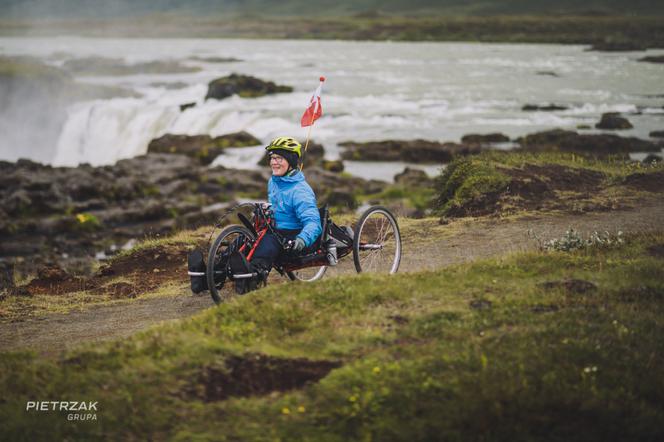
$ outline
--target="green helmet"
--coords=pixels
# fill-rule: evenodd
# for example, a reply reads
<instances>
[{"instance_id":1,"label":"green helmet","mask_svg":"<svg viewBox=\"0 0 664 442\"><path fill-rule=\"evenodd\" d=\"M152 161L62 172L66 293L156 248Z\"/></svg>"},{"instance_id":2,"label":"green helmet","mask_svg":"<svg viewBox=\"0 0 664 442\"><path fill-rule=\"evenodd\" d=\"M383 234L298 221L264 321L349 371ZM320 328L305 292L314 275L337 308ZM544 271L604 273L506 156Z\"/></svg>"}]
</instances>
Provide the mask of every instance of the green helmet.
<instances>
[{"instance_id":1,"label":"green helmet","mask_svg":"<svg viewBox=\"0 0 664 442\"><path fill-rule=\"evenodd\" d=\"M270 143L265 149L269 152L279 150L295 153L298 158L302 158L301 145L298 141L291 137L278 137L273 139Z\"/></svg>"}]
</instances>

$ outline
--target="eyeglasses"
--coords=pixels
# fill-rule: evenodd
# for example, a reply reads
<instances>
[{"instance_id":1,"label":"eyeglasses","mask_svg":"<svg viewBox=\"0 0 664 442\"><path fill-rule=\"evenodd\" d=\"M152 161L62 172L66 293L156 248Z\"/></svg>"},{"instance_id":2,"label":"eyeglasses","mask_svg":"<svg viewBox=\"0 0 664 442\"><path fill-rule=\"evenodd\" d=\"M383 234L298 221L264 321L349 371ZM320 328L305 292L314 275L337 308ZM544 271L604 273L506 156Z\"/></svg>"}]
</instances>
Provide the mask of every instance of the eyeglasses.
<instances>
[{"instance_id":1,"label":"eyeglasses","mask_svg":"<svg viewBox=\"0 0 664 442\"><path fill-rule=\"evenodd\" d=\"M286 161L287 160L283 157L275 155L271 155L273 156L270 156L270 161L275 161L278 163L282 163Z\"/></svg>"}]
</instances>

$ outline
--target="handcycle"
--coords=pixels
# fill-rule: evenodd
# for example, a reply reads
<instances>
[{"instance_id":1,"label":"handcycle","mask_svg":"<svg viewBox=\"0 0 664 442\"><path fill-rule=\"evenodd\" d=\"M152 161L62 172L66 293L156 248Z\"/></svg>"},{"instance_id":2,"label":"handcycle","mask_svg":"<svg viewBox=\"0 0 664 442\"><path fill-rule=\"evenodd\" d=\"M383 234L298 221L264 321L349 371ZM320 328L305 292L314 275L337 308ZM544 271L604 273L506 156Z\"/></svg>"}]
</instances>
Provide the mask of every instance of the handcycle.
<instances>
[{"instance_id":1,"label":"handcycle","mask_svg":"<svg viewBox=\"0 0 664 442\"><path fill-rule=\"evenodd\" d=\"M236 213L241 223L227 226L217 236L209 250L205 274L206 284L215 303L220 303L223 299L221 291L226 282L234 282L237 286L238 282L257 277L256 273L234 271L230 264L231 253L240 252L249 263L259 243L269 230L276 235L286 252L273 264L273 268L281 275L293 280L308 281L315 281L323 277L328 267L336 265L338 261L352 253L356 272L370 272L392 274L398 271L402 250L400 231L395 216L384 206L370 206L360 217L354 227L340 227L333 222L326 206L319 209L322 226L322 233L315 243L301 252L296 253L290 250L291 244L279 234L275 227L271 208L263 203L253 203L253 210L250 218L242 213Z\"/></svg>"}]
</instances>

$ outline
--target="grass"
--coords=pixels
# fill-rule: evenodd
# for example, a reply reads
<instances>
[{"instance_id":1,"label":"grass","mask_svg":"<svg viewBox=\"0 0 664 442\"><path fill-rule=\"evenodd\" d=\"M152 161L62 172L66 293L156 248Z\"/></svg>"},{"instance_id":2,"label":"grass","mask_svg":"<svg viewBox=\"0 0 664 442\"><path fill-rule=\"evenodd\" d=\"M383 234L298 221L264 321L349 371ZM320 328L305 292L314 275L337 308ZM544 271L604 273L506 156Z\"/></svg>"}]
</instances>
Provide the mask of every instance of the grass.
<instances>
[{"instance_id":1,"label":"grass","mask_svg":"<svg viewBox=\"0 0 664 442\"><path fill-rule=\"evenodd\" d=\"M623 187L628 177L661 172L664 166L660 163L647 165L617 157L593 158L572 153L546 152L539 153L488 151L480 154L456 159L436 179L432 208L436 213L444 215L466 215L477 212L508 214L523 211L533 211L537 197L542 201L541 209L550 211L554 207L579 212L614 208L626 203L636 202L648 194L638 189ZM569 178L562 175L570 172L595 180L597 173L601 174L599 183L590 191L580 185L575 189L559 188ZM512 179L511 174L518 171L527 172L525 176ZM546 174L533 175L532 166L538 167ZM539 188L533 185L533 179L541 181ZM545 196L542 192L550 192L556 197ZM527 195L529 201L525 201L520 191ZM516 189L509 189L515 183Z\"/></svg>"},{"instance_id":2,"label":"grass","mask_svg":"<svg viewBox=\"0 0 664 442\"><path fill-rule=\"evenodd\" d=\"M207 310L187 320L155 327L121 341L82 347L54 359L41 359L29 353L5 353L0 360L0 415L6 440L32 440L39 438L218 440L654 440L662 439L664 347L664 283L661 278L664 262L647 250L653 244L664 244L664 234L630 237L623 247L593 247L573 253L529 253L449 267L444 270L384 277L368 275L328 279L316 283L273 286ZM229 377L237 381L224 387L258 384L268 378L278 385L286 376L275 376L280 364L300 358L341 364L320 380L291 390L216 400L210 393ZM25 413L26 400L99 400L98 421L69 423L64 412ZM574 278L589 281L598 288L579 292L560 287L547 289L540 283ZM242 370L233 371L232 358L243 360ZM260 355L272 362L257 366Z\"/></svg>"}]
</instances>

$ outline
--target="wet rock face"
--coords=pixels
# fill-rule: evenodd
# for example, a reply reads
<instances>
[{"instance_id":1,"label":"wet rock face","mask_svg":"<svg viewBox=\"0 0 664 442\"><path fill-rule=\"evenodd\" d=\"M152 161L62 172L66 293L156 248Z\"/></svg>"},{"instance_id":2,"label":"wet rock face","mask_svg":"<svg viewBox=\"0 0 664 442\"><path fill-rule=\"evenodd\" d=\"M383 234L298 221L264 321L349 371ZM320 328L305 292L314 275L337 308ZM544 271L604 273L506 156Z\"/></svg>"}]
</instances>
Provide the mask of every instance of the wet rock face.
<instances>
[{"instance_id":1,"label":"wet rock face","mask_svg":"<svg viewBox=\"0 0 664 442\"><path fill-rule=\"evenodd\" d=\"M0 259L10 261L18 257L33 270L43 263L58 263L66 268L72 259L91 259L98 252L114 253L111 246L120 246L132 239L143 238L147 235L166 235L179 228L192 228L212 224L229 207L233 205L238 193L256 195L256 199L265 199L269 169L251 171L202 166L196 158L180 154L164 153L150 153L144 156L123 160L112 166L96 167L84 165L74 168L52 167L24 160L14 163L0 162ZM357 206L355 196L358 192L375 193L381 191L386 183L347 177L315 167L304 169L307 179L316 192L319 202L350 208Z\"/></svg>"},{"instance_id":2,"label":"wet rock face","mask_svg":"<svg viewBox=\"0 0 664 442\"><path fill-rule=\"evenodd\" d=\"M433 185L434 179L428 177L424 171L407 167L404 170L404 171L394 176L395 183L411 188L418 187L432 187Z\"/></svg>"},{"instance_id":3,"label":"wet rock face","mask_svg":"<svg viewBox=\"0 0 664 442\"><path fill-rule=\"evenodd\" d=\"M23 160L15 164L0 161L0 230L2 237L0 244L0 257L41 257L46 261L58 259L64 254L70 256L94 256L96 252L107 249L111 244L120 245L132 238L140 238L148 234L165 234L180 226L194 225L218 216L219 211L204 211L208 205L223 203L230 204L236 192L264 192L267 175L262 173L202 167L195 159L182 155L166 154L149 154L145 156L120 161L116 165L93 168L85 165L75 168L55 168Z\"/></svg>"},{"instance_id":4,"label":"wet rock face","mask_svg":"<svg viewBox=\"0 0 664 442\"><path fill-rule=\"evenodd\" d=\"M541 105L527 104L522 107L522 111L559 111L566 110L569 109L565 106L553 104Z\"/></svg>"},{"instance_id":5,"label":"wet rock face","mask_svg":"<svg viewBox=\"0 0 664 442\"><path fill-rule=\"evenodd\" d=\"M648 56L638 59L637 61L643 62L656 63L664 63L664 56Z\"/></svg>"},{"instance_id":6,"label":"wet rock face","mask_svg":"<svg viewBox=\"0 0 664 442\"><path fill-rule=\"evenodd\" d=\"M461 140L462 144L486 144L506 142L510 141L509 137L501 133L491 133L487 134L468 134L463 136Z\"/></svg>"},{"instance_id":7,"label":"wet rock face","mask_svg":"<svg viewBox=\"0 0 664 442\"><path fill-rule=\"evenodd\" d=\"M289 86L277 85L273 82L269 81L264 81L254 77L250 76L235 74L216 79L208 84L208 91L205 98L206 100L211 98L220 100L237 94L241 97L259 97L264 95L277 93L292 92L293 88Z\"/></svg>"},{"instance_id":8,"label":"wet rock face","mask_svg":"<svg viewBox=\"0 0 664 442\"><path fill-rule=\"evenodd\" d=\"M148 153L159 153L182 154L198 159L200 163L206 165L211 163L216 157L222 153L225 148L234 147L241 147L257 145L261 143L258 139L246 132L241 132L224 135L214 138L208 135L181 135L167 134L151 141L148 146Z\"/></svg>"},{"instance_id":9,"label":"wet rock face","mask_svg":"<svg viewBox=\"0 0 664 442\"><path fill-rule=\"evenodd\" d=\"M341 155L343 160L366 161L401 161L415 163L431 164L448 163L456 156L479 153L482 149L479 145L448 143L442 143L423 140L406 141L402 140L387 140L383 141L360 143L349 141L339 144L347 149Z\"/></svg>"},{"instance_id":10,"label":"wet rock face","mask_svg":"<svg viewBox=\"0 0 664 442\"><path fill-rule=\"evenodd\" d=\"M624 154L632 152L660 152L661 146L652 142L632 137L627 138L609 134L579 134L575 132L556 129L529 135L516 139L522 150L531 151L553 151L574 152L595 155Z\"/></svg>"},{"instance_id":11,"label":"wet rock face","mask_svg":"<svg viewBox=\"0 0 664 442\"><path fill-rule=\"evenodd\" d=\"M594 127L600 129L621 130L629 129L633 128L632 124L625 118L621 117L619 113L605 113L601 116L601 120Z\"/></svg>"}]
</instances>

